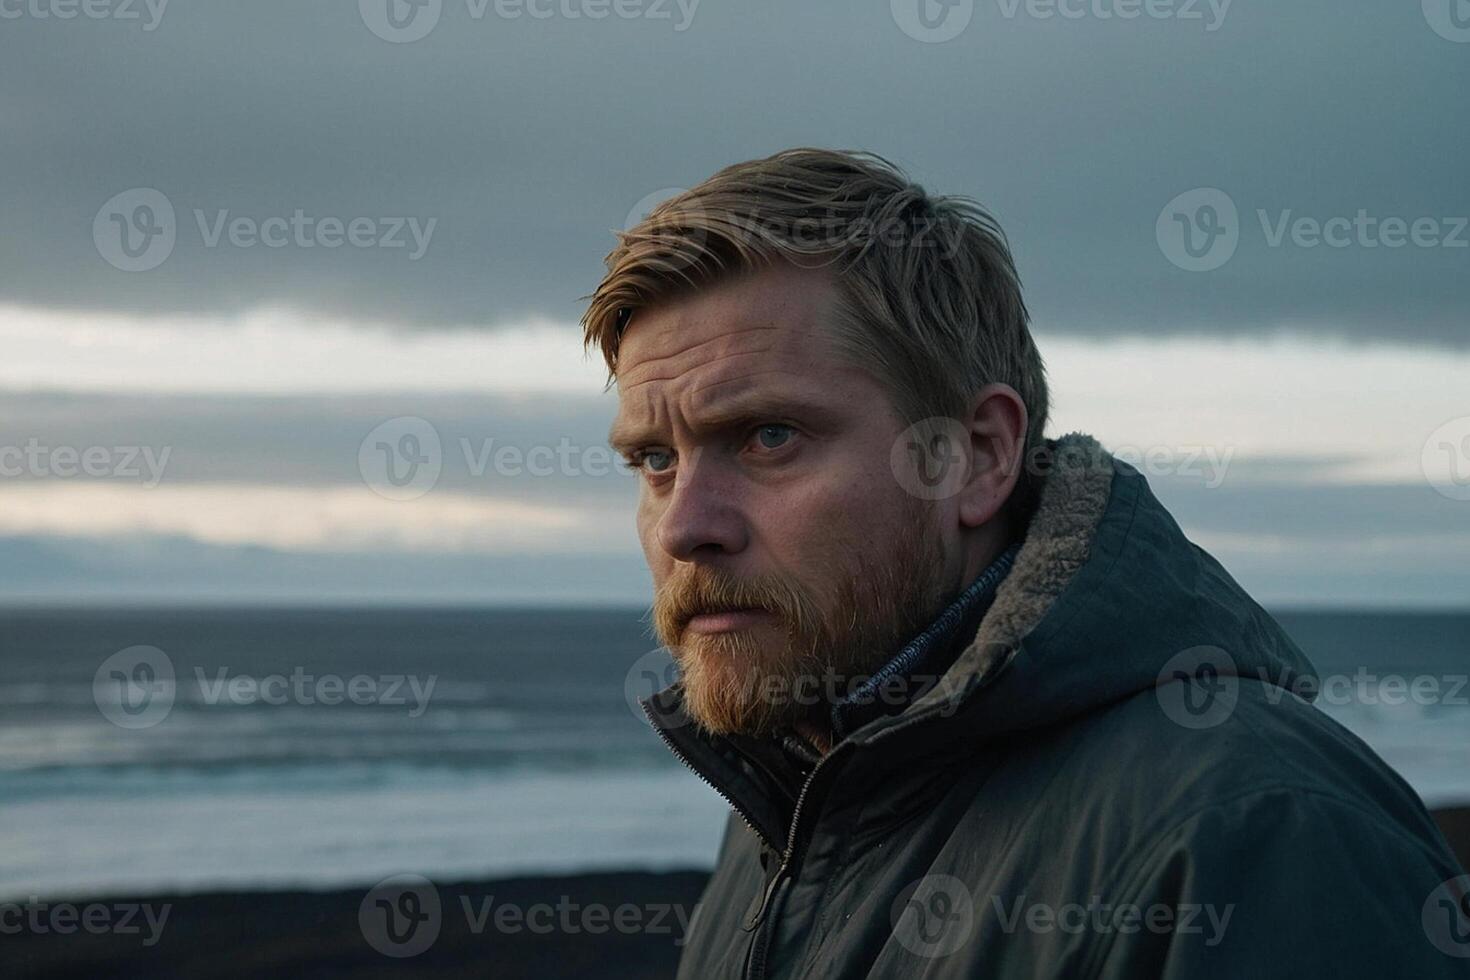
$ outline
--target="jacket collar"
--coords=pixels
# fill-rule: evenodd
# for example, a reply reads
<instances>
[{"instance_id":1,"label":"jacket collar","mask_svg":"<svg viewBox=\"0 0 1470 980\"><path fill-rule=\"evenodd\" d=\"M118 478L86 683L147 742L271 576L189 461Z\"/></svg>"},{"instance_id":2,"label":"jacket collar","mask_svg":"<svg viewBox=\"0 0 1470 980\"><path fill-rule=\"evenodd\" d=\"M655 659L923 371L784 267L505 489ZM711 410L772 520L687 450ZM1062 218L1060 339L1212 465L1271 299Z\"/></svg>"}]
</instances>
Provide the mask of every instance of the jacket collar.
<instances>
[{"instance_id":1,"label":"jacket collar","mask_svg":"<svg viewBox=\"0 0 1470 980\"><path fill-rule=\"evenodd\" d=\"M901 709L903 701L895 703L880 696L885 686L892 686L895 680L910 682L897 685L898 690L919 693L921 689L917 682L926 672L942 671L950 665L945 655L953 655L953 639L966 621L977 625L990 607L1003 580L1010 571L1021 546L1016 542L991 562L925 629L903 646L897 654L845 697L831 706L831 724L834 740L840 740L868 722Z\"/></svg>"},{"instance_id":2,"label":"jacket collar","mask_svg":"<svg viewBox=\"0 0 1470 980\"><path fill-rule=\"evenodd\" d=\"M1311 699L1316 671L1297 645L1214 558L1190 541L1135 468L1109 455L1094 438L1077 433L1047 441L1041 497L1017 558L973 638L938 683L897 716L881 718L852 735L869 746L906 728L924 735L911 751L957 743L973 745L1053 726L1177 679L1179 661L1205 659L1220 676L1250 677ZM937 716L946 718L942 725L918 725Z\"/></svg>"}]
</instances>

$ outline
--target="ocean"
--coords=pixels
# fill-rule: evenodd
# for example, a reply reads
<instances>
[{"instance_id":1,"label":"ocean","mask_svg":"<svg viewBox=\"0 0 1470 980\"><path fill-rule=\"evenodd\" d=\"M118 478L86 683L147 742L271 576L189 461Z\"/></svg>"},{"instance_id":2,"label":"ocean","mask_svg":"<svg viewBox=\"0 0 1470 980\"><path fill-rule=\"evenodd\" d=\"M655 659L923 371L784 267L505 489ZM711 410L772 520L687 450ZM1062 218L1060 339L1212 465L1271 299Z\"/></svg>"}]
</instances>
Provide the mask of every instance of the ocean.
<instances>
[{"instance_id":1,"label":"ocean","mask_svg":"<svg viewBox=\"0 0 1470 980\"><path fill-rule=\"evenodd\" d=\"M274 608L71 609L0 609L0 898L73 898L246 889L355 887L407 872L446 882L515 874L711 867L724 819L723 801L678 764L649 729L634 701L672 676L638 610L580 609ZM1470 802L1470 614L1286 612L1276 615L1327 678L1318 704L1378 750L1431 805Z\"/></svg>"}]
</instances>

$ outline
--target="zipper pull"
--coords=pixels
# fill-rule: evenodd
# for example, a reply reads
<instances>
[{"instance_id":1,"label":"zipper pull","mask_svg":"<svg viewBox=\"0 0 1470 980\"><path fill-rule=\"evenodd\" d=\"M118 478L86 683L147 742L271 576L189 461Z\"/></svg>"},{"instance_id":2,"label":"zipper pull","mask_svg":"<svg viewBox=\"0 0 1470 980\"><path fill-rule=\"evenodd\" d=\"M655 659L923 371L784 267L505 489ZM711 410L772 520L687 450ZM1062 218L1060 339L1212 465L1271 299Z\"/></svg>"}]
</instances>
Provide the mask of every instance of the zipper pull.
<instances>
[{"instance_id":1,"label":"zipper pull","mask_svg":"<svg viewBox=\"0 0 1470 980\"><path fill-rule=\"evenodd\" d=\"M754 931L761 923L770 907L774 894L785 875L786 869L784 864L777 868L766 884L762 891L753 902L742 923L742 929L747 932Z\"/></svg>"}]
</instances>

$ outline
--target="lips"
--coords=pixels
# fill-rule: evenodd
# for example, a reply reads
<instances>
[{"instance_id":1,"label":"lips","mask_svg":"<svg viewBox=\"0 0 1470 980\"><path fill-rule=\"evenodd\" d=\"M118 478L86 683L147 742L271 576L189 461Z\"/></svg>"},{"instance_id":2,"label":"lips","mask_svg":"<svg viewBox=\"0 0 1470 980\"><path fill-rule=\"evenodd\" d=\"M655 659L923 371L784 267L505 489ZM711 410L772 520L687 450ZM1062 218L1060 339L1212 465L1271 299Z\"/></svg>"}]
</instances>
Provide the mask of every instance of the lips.
<instances>
[{"instance_id":1,"label":"lips","mask_svg":"<svg viewBox=\"0 0 1470 980\"><path fill-rule=\"evenodd\" d=\"M763 618L770 615L769 611L758 607L727 607L715 609L705 609L690 615L685 621L685 628L698 632L725 632L748 627L754 625Z\"/></svg>"}]
</instances>

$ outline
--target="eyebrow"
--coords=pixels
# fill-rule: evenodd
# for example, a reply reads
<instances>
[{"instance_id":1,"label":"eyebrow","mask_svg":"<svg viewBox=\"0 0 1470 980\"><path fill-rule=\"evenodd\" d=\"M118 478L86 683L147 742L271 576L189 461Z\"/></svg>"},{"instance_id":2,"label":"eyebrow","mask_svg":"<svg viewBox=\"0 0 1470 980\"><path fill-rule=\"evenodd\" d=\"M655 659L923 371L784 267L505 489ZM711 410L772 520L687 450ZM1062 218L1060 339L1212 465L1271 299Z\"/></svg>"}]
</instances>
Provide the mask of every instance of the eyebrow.
<instances>
[{"instance_id":1,"label":"eyebrow","mask_svg":"<svg viewBox=\"0 0 1470 980\"><path fill-rule=\"evenodd\" d=\"M727 430L739 425L785 417L798 417L816 420L817 424L831 421L836 415L836 409L805 396L771 393L757 393L720 399L689 422L689 428L697 432ZM617 452L626 453L640 446L659 442L659 429L620 418L615 419L608 433L608 443Z\"/></svg>"}]
</instances>

